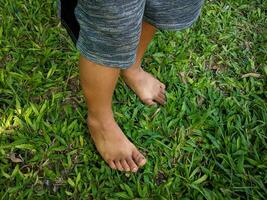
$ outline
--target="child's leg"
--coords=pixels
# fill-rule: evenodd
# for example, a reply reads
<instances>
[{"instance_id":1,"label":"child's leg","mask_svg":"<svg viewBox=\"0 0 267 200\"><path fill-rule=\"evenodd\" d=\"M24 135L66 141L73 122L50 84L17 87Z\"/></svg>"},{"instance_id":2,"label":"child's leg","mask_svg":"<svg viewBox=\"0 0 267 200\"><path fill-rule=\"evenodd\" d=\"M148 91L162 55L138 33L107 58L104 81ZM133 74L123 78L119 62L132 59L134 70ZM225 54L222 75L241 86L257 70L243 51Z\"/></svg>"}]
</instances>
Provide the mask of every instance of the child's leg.
<instances>
[{"instance_id":1,"label":"child's leg","mask_svg":"<svg viewBox=\"0 0 267 200\"><path fill-rule=\"evenodd\" d=\"M157 29L153 26L144 21L143 22L141 35L136 58L136 62L130 68L123 70L121 70L121 75L129 87L131 87L133 90L145 104L151 105L155 104L155 101L161 104L165 104L165 85L155 78L150 74L144 71L141 67L142 59L147 47L152 39L156 30Z\"/></svg>"},{"instance_id":2,"label":"child's leg","mask_svg":"<svg viewBox=\"0 0 267 200\"><path fill-rule=\"evenodd\" d=\"M81 83L88 107L88 126L92 137L99 152L105 161L109 164L111 168L121 170L130 171L137 171L138 168L145 164L146 160L142 154L137 149L125 136L113 118L112 107L112 96L118 77L120 73L120 69L107 67L96 64L88 60L81 56L79 65L80 67L80 75Z\"/></svg>"}]
</instances>

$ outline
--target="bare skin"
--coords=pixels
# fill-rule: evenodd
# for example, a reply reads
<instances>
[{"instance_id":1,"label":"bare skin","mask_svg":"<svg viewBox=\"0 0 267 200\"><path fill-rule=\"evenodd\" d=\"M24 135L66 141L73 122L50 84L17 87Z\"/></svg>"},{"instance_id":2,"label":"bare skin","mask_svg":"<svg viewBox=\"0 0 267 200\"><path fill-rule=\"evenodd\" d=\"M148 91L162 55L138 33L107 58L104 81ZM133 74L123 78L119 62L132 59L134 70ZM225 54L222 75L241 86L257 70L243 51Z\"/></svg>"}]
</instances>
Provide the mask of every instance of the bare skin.
<instances>
[{"instance_id":1,"label":"bare skin","mask_svg":"<svg viewBox=\"0 0 267 200\"><path fill-rule=\"evenodd\" d=\"M89 131L98 151L111 168L123 171L130 171L135 172L146 163L146 159L144 157L138 150L127 138L123 133L115 121L113 116L111 102L112 104L112 97L118 77L119 77L120 70L115 68L110 68L96 64L86 59L82 56L80 56L80 78L83 91L88 107L88 125Z\"/></svg>"},{"instance_id":2,"label":"bare skin","mask_svg":"<svg viewBox=\"0 0 267 200\"><path fill-rule=\"evenodd\" d=\"M146 23L143 23L142 32L137 54L137 60L135 64L129 68L123 71L118 68L112 68L96 64L88 60L81 55L79 62L81 84L88 108L88 118L87 120L89 131L99 153L112 169L116 169L122 171L130 171L135 172L147 162L145 158L131 142L129 141L115 121L112 110L112 97L119 76L121 75L127 84L140 98L143 102L149 105L156 104L156 102L163 104L165 103L165 86L150 74L144 71L141 67L141 62L145 51L155 32L155 28Z\"/></svg>"},{"instance_id":3,"label":"bare skin","mask_svg":"<svg viewBox=\"0 0 267 200\"><path fill-rule=\"evenodd\" d=\"M153 105L159 103L163 105L166 103L165 92L165 85L158 80L150 74L144 71L141 67L142 59L147 47L152 39L156 31L155 27L149 24L144 21L142 27L142 31L140 40L137 53L136 60L135 64L129 68L121 71L121 75L124 80L129 87L133 90L143 103L149 105Z\"/></svg>"}]
</instances>

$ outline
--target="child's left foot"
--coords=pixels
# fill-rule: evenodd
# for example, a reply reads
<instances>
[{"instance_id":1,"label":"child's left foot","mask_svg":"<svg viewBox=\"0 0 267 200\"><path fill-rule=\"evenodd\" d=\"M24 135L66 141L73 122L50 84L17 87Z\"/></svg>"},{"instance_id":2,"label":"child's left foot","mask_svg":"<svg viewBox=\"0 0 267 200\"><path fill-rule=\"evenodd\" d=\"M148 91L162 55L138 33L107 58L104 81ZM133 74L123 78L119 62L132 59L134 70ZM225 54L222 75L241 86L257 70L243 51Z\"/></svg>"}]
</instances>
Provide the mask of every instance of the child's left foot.
<instances>
[{"instance_id":1,"label":"child's left foot","mask_svg":"<svg viewBox=\"0 0 267 200\"><path fill-rule=\"evenodd\" d=\"M141 68L136 68L138 69L131 69L123 70L121 73L122 77L126 83L136 94L141 100L144 103L148 105L153 105L157 102L163 105L166 103L165 92L165 85L158 80L150 74L146 72Z\"/></svg>"}]
</instances>

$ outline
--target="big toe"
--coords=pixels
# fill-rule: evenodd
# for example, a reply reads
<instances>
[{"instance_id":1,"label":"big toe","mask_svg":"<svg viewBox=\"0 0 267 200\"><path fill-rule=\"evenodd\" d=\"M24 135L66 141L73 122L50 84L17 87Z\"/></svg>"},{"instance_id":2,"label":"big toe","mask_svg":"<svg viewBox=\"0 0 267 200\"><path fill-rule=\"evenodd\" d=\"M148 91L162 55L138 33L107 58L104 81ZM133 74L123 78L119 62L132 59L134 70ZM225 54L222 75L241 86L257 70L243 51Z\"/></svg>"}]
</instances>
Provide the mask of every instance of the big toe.
<instances>
[{"instance_id":1,"label":"big toe","mask_svg":"<svg viewBox=\"0 0 267 200\"><path fill-rule=\"evenodd\" d=\"M136 149L133 153L133 158L136 164L140 167L144 166L146 164L146 160L144 156L137 150Z\"/></svg>"}]
</instances>

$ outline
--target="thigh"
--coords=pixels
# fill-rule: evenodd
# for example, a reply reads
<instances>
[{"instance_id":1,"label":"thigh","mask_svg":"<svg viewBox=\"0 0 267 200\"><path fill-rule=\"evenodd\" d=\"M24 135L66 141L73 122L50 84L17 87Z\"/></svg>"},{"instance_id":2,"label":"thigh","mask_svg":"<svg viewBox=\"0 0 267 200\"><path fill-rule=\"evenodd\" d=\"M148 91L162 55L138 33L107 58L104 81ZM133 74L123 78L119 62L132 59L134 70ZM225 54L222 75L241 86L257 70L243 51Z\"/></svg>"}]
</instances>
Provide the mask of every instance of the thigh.
<instances>
[{"instance_id":1,"label":"thigh","mask_svg":"<svg viewBox=\"0 0 267 200\"><path fill-rule=\"evenodd\" d=\"M134 63L136 51L138 44L141 31L142 18L143 16L145 1L141 0L78 0L78 4L75 10L75 15L80 26L80 32L76 46L84 56L93 61L104 65L125 68L130 66Z\"/></svg>"},{"instance_id":2,"label":"thigh","mask_svg":"<svg viewBox=\"0 0 267 200\"><path fill-rule=\"evenodd\" d=\"M203 0L146 0L144 19L150 23L158 28L163 29L181 29L185 28L189 26L196 20L200 13L203 2Z\"/></svg>"}]
</instances>

